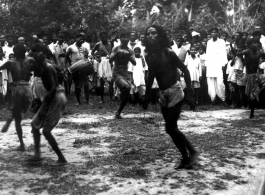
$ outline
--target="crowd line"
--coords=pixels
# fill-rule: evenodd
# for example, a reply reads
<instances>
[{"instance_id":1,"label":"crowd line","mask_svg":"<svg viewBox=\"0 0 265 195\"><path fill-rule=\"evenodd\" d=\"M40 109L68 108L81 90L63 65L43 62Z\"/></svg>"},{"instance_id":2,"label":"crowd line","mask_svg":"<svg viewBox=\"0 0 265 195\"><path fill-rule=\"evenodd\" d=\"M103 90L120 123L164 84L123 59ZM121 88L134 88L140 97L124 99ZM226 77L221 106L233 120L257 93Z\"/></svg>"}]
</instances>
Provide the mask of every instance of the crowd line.
<instances>
[{"instance_id":1,"label":"crowd line","mask_svg":"<svg viewBox=\"0 0 265 195\"><path fill-rule=\"evenodd\" d=\"M16 128L20 142L19 150L24 151L25 149L22 137L21 118L21 113L26 112L29 108L35 115L31 123L35 146L35 154L31 161L41 161L40 146L40 129L43 128L43 134L55 152L58 156L58 164L67 162L60 150L51 132L60 119L67 104L67 97L70 93L73 84L78 107L84 102L90 105L89 98L91 93L100 96L100 103L105 104L105 89L108 85L108 92L111 101L118 101L120 105L114 115L114 119L122 119L122 111L129 102L140 105L146 110L149 103L160 104L162 114L166 122L166 131L170 136L183 157L181 163L176 168L190 168L196 163L199 153L178 128L177 123L183 102L189 104L192 111L199 105L210 104L214 105L218 103L231 108L253 108L255 102L262 102L264 98L265 78L264 74L265 64L265 39L260 26L256 25L253 32L237 32L232 35L215 27L208 30L209 34L204 37L198 32L191 28L185 33L172 36L172 32L157 25L152 25L144 32L128 31L122 30L111 35L106 32L101 32L97 43L92 43L83 32L79 32L73 37L67 37L65 32L52 33L50 41L48 35L33 35L27 42L23 36L18 38L11 34L1 35L0 40L1 45L0 52L0 104L8 107L13 115L7 121L1 132L6 132L12 120L15 120Z\"/></svg>"}]
</instances>

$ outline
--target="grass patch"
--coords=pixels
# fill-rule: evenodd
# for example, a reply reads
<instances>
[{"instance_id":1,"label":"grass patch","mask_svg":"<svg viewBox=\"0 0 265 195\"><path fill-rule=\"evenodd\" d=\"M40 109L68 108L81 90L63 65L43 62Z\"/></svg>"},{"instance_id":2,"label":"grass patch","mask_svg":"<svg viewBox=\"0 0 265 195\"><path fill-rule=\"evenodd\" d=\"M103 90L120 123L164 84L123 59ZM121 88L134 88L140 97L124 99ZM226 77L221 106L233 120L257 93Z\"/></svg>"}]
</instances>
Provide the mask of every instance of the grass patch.
<instances>
[{"instance_id":1,"label":"grass patch","mask_svg":"<svg viewBox=\"0 0 265 195\"><path fill-rule=\"evenodd\" d=\"M83 146L98 146L98 145L101 141L102 140L98 137L93 137L95 138L86 138L82 139L82 138L75 139L74 144L73 142L73 147L78 148L79 148Z\"/></svg>"}]
</instances>

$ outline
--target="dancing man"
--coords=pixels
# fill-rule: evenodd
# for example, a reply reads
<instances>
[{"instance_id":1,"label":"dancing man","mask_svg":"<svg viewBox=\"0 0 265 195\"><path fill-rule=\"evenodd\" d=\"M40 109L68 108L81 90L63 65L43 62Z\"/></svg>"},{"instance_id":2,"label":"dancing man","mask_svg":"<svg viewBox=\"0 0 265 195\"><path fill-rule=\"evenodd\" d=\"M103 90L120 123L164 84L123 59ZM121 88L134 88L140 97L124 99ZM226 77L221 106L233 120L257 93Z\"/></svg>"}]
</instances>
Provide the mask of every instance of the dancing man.
<instances>
[{"instance_id":1,"label":"dancing man","mask_svg":"<svg viewBox=\"0 0 265 195\"><path fill-rule=\"evenodd\" d=\"M126 32L122 32L120 35L121 43L121 45L114 48L113 48L109 61L110 63L114 62L115 64L113 70L113 79L115 83L116 86L120 89L121 95L120 94L121 100L120 106L119 108L115 115L116 120L117 119L122 119L121 114L121 113L123 109L129 101L130 96L131 82L131 76L128 71L128 63L131 62L135 67L136 63L134 53L131 49L128 48L128 44L130 36L130 33Z\"/></svg>"},{"instance_id":2,"label":"dancing man","mask_svg":"<svg viewBox=\"0 0 265 195\"><path fill-rule=\"evenodd\" d=\"M8 61L1 66L0 70L7 69L11 74L13 80L10 84L10 88L12 92L12 97L11 99L12 103L11 107L12 117L7 120L6 124L2 128L1 132L6 132L8 129L13 119L15 120L15 125L20 144L20 146L16 149L20 151L25 151L25 146L22 138L23 134L21 124L22 116L21 114L26 112L29 108L33 98L29 82L31 74L33 70L34 58L29 58L25 59L26 48L23 44L18 44L13 48L15 59Z\"/></svg>"},{"instance_id":3,"label":"dancing man","mask_svg":"<svg viewBox=\"0 0 265 195\"><path fill-rule=\"evenodd\" d=\"M59 164L63 164L67 162L60 149L59 148L57 143L51 132L56 125L59 121L65 108L66 104L66 97L64 91L64 89L59 87L59 83L57 77L57 73L53 65L47 62L45 58L48 53L48 49L44 44L39 43L34 45L32 49L32 57L33 55L37 65L34 66L34 71L38 72L40 76L44 86L47 91L47 93L41 106L38 111L35 115L31 123L32 127L32 131L34 139L35 149L35 154L33 158L29 159L29 161L37 161L41 160L40 147L40 129L43 128L43 134L50 145L57 155Z\"/></svg>"},{"instance_id":4,"label":"dancing man","mask_svg":"<svg viewBox=\"0 0 265 195\"><path fill-rule=\"evenodd\" d=\"M187 68L179 59L173 50L171 49L170 42L163 28L157 25L151 25L146 31L145 35L146 51L146 61L148 65L149 69L149 73L147 83L147 88L143 103L143 108L146 109L148 105L151 88L155 77L161 91L160 95L160 99L161 111L163 116L165 120L166 127L166 131L171 137L174 143L178 149L182 156L181 164L175 166L175 169L190 168L196 163L199 153L191 144L182 132L178 128L177 122L180 114L182 105L183 104L184 94L180 82L180 77L179 73L177 69L178 67L184 74L184 78L186 83L187 89L187 101L194 106L194 101L191 95L192 95L190 74Z\"/></svg>"}]
</instances>

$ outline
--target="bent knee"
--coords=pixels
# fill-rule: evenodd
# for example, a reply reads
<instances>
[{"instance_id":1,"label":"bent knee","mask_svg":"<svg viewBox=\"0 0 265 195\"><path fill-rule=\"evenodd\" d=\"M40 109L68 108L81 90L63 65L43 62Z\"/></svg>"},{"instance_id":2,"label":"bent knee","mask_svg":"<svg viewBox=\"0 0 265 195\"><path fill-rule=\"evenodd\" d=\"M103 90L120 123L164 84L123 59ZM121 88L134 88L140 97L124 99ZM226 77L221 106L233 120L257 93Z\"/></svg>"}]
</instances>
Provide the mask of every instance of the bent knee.
<instances>
[{"instance_id":1,"label":"bent knee","mask_svg":"<svg viewBox=\"0 0 265 195\"><path fill-rule=\"evenodd\" d=\"M126 93L130 92L130 88L131 89L129 84L127 84L123 86L120 90L121 92Z\"/></svg>"},{"instance_id":2,"label":"bent knee","mask_svg":"<svg viewBox=\"0 0 265 195\"><path fill-rule=\"evenodd\" d=\"M51 130L46 130L44 129L42 133L43 133L44 137L47 139L51 134Z\"/></svg>"}]
</instances>

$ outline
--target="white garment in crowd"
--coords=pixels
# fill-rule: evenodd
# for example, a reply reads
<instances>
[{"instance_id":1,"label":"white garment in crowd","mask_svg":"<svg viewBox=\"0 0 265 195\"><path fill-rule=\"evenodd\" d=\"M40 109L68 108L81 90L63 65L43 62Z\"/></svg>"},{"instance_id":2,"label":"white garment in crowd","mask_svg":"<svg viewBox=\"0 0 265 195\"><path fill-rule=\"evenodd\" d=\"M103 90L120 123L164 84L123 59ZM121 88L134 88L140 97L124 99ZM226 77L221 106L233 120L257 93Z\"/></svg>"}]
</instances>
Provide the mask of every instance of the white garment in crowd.
<instances>
[{"instance_id":1,"label":"white garment in crowd","mask_svg":"<svg viewBox=\"0 0 265 195\"><path fill-rule=\"evenodd\" d=\"M8 60L9 60L9 55L15 53L13 51L14 45L10 47L11 46L6 45L2 47L3 51L3 52L5 55L5 59ZM8 77L8 83L12 83L13 79L12 81L12 77L11 72L9 72Z\"/></svg>"},{"instance_id":2,"label":"white garment in crowd","mask_svg":"<svg viewBox=\"0 0 265 195\"><path fill-rule=\"evenodd\" d=\"M222 67L223 67L227 64L228 60L227 59L227 55L226 46L224 40L217 38L218 39L214 42L212 38L207 42L206 57L205 66L206 64L206 73L208 88L208 93L210 97L212 102L215 100L217 94L222 101L225 101L225 86L223 80L223 74Z\"/></svg>"},{"instance_id":3,"label":"white garment in crowd","mask_svg":"<svg viewBox=\"0 0 265 195\"><path fill-rule=\"evenodd\" d=\"M261 42L263 51L265 52L265 36L263 35L261 35L260 42Z\"/></svg>"},{"instance_id":4,"label":"white garment in crowd","mask_svg":"<svg viewBox=\"0 0 265 195\"><path fill-rule=\"evenodd\" d=\"M186 60L185 58L185 63L184 63L187 67L190 73L190 75L191 81L195 81L197 82L201 81L199 79L202 75L201 62L200 58L195 56L195 57L194 59L191 55L187 55Z\"/></svg>"},{"instance_id":5,"label":"white garment in crowd","mask_svg":"<svg viewBox=\"0 0 265 195\"><path fill-rule=\"evenodd\" d=\"M1 76L0 80L1 78L0 83L0 93L1 93L5 96L7 92L7 87L8 77L7 70L5 69L0 71ZM0 66L2 66L6 61L6 59L2 59L4 60L0 60Z\"/></svg>"},{"instance_id":6,"label":"white garment in crowd","mask_svg":"<svg viewBox=\"0 0 265 195\"><path fill-rule=\"evenodd\" d=\"M136 64L135 66L131 66L132 68L133 78L134 84L137 88L138 87L141 85L145 85L145 71L149 70L148 69L146 62L145 61L143 65L143 60L145 59L139 58L135 58Z\"/></svg>"},{"instance_id":7,"label":"white garment in crowd","mask_svg":"<svg viewBox=\"0 0 265 195\"><path fill-rule=\"evenodd\" d=\"M228 60L227 59L227 55L226 46L224 40L217 38L216 42L212 40L214 39L210 39L207 43L206 54L206 59L205 64L207 68L206 75L206 77L214 77L223 78L223 74L222 67L223 67L227 64Z\"/></svg>"}]
</instances>

